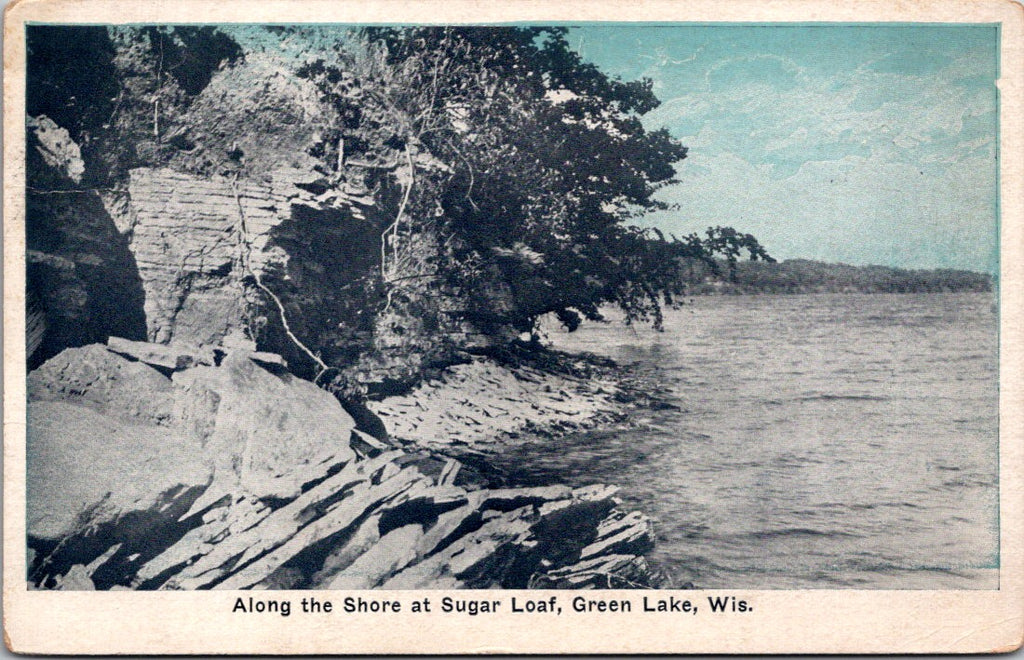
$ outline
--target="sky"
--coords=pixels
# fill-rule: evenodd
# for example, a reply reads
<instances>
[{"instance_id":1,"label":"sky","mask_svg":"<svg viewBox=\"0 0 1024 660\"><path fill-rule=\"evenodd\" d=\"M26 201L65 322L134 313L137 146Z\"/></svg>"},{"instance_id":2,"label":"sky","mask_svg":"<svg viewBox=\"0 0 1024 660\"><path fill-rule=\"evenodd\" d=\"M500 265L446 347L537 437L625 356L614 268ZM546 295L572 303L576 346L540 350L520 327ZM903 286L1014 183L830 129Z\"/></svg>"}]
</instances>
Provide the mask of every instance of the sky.
<instances>
[{"instance_id":1,"label":"sky","mask_svg":"<svg viewBox=\"0 0 1024 660\"><path fill-rule=\"evenodd\" d=\"M714 225L726 225L755 235L774 257L919 268L961 268L989 272L997 271L997 31L993 26L585 26L571 29L569 40L582 56L607 72L627 80L650 77L662 105L643 119L648 128L665 127L691 149L678 168L680 183L658 192L659 199L680 205L677 210L654 213L639 222L681 235Z\"/></svg>"}]
</instances>

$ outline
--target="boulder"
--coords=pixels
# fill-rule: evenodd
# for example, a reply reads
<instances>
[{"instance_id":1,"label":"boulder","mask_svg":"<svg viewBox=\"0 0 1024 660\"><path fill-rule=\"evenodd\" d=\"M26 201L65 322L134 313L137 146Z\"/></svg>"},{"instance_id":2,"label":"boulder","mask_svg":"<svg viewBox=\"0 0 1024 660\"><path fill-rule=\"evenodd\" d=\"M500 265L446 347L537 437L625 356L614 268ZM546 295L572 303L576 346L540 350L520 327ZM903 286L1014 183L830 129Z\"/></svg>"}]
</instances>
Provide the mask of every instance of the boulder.
<instances>
[{"instance_id":1,"label":"boulder","mask_svg":"<svg viewBox=\"0 0 1024 660\"><path fill-rule=\"evenodd\" d=\"M167 493L208 484L212 470L194 439L168 428L144 423L132 424L83 406L60 401L35 401L28 404L27 457L27 524L29 536L41 539L61 539L83 529L117 519L132 511L153 509L166 504Z\"/></svg>"},{"instance_id":2,"label":"boulder","mask_svg":"<svg viewBox=\"0 0 1024 660\"><path fill-rule=\"evenodd\" d=\"M356 456L348 442L355 424L332 395L310 383L286 373L271 373L241 353L228 354L219 367L202 366L174 373L176 418L183 428L196 435L205 452L216 464L219 483L237 482L238 492L250 493L262 498L289 498L298 496L304 484L319 476L323 465L347 462Z\"/></svg>"},{"instance_id":3,"label":"boulder","mask_svg":"<svg viewBox=\"0 0 1024 660\"><path fill-rule=\"evenodd\" d=\"M360 456L372 458L389 449L389 445L362 431L354 429L350 438L350 445Z\"/></svg>"},{"instance_id":4,"label":"boulder","mask_svg":"<svg viewBox=\"0 0 1024 660\"><path fill-rule=\"evenodd\" d=\"M29 401L59 401L81 405L112 417L165 426L171 423L174 400L172 380L143 362L132 361L109 351L101 345L94 344L83 347L67 349L28 374L27 391Z\"/></svg>"}]
</instances>

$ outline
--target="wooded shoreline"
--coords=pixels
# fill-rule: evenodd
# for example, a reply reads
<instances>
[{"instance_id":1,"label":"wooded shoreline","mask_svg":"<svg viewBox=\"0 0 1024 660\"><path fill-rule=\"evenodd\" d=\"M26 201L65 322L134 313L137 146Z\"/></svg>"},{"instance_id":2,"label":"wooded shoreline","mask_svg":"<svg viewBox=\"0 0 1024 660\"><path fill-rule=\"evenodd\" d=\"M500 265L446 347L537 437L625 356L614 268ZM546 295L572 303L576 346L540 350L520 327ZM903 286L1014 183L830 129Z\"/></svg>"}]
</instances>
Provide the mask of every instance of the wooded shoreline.
<instances>
[{"instance_id":1,"label":"wooded shoreline","mask_svg":"<svg viewBox=\"0 0 1024 660\"><path fill-rule=\"evenodd\" d=\"M719 264L719 274L703 263L693 264L686 272L684 280L688 295L805 294L810 293L920 293L989 292L993 290L994 280L990 274L954 269L907 269L876 265L856 266L838 263L827 263L803 259L792 259L780 262L756 261L736 262L731 270L728 264Z\"/></svg>"}]
</instances>

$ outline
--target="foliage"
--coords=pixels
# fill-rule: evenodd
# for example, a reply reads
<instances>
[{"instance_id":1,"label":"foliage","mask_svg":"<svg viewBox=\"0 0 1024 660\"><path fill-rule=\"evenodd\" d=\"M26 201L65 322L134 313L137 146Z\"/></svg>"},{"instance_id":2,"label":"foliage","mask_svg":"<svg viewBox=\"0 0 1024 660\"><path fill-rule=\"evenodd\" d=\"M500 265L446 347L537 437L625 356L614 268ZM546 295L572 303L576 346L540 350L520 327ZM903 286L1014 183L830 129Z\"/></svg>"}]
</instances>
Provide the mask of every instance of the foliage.
<instances>
[{"instance_id":1,"label":"foliage","mask_svg":"<svg viewBox=\"0 0 1024 660\"><path fill-rule=\"evenodd\" d=\"M742 248L749 247L752 259L766 256L753 238L721 227L706 238L674 239L630 224L630 220L650 210L666 208L654 195L659 188L674 181L675 167L688 151L664 130L646 130L640 117L659 105L649 80L625 82L607 76L568 47L565 28L365 28L363 46L332 63L320 59L304 68L301 74L315 80L339 113L338 144L356 151L365 150L366 130L377 131L375 143L388 145L408 159L405 193L382 245L382 275L388 284L388 260L400 260L403 242L418 240L426 232L438 233L440 250L433 275L449 289L463 292L464 316L483 329L509 326L531 331L538 317L552 311L572 329L582 318L601 319L600 306L611 302L624 309L628 321L648 320L660 327L662 306L679 293L679 256L725 256L731 263ZM366 114L371 107L387 120L367 127Z\"/></svg>"},{"instance_id":2,"label":"foliage","mask_svg":"<svg viewBox=\"0 0 1024 660\"><path fill-rule=\"evenodd\" d=\"M242 51L232 39L214 27L187 26L103 27L81 26L31 26L27 31L27 115L46 115L71 132L72 138L81 146L89 184L104 184L123 176L130 167L157 164L180 147L167 132L167 127L206 86L218 68L241 57Z\"/></svg>"},{"instance_id":3,"label":"foliage","mask_svg":"<svg viewBox=\"0 0 1024 660\"><path fill-rule=\"evenodd\" d=\"M106 153L117 154L125 150L114 145L132 145L134 153L126 154L125 162L113 162L110 167L117 172L142 163L153 165L164 161L180 149L192 146L182 139L181 130L173 132L169 129L186 111L194 100L208 85L215 71L222 65L239 59L243 53L231 38L212 27L174 26L148 26L143 28L125 27L109 27L110 37L117 53L114 60L121 86L110 121L112 143Z\"/></svg>"}]
</instances>

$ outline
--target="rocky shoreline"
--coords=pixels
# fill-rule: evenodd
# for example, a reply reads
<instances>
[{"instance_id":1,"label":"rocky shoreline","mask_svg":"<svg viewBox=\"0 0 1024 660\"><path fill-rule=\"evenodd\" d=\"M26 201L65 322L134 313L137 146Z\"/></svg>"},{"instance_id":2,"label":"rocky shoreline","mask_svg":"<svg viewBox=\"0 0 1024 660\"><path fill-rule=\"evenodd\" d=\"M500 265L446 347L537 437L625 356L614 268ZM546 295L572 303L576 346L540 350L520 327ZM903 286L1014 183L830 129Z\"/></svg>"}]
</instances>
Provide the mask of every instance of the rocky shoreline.
<instances>
[{"instance_id":1,"label":"rocky shoreline","mask_svg":"<svg viewBox=\"0 0 1024 660\"><path fill-rule=\"evenodd\" d=\"M593 354L571 354L545 348L531 347L497 356L477 357L434 374L406 392L367 403L368 408L385 422L392 440L471 459L498 451L503 447L539 439L554 440L563 435L601 428L629 427L631 423L631 411L669 406L667 392L654 374L643 373L631 365L621 365Z\"/></svg>"},{"instance_id":2,"label":"rocky shoreline","mask_svg":"<svg viewBox=\"0 0 1024 660\"><path fill-rule=\"evenodd\" d=\"M444 371L405 394L368 404L387 430L386 436L356 422L331 394L289 373L280 356L243 350L203 349L111 339L108 344L67 349L29 374L28 495L29 584L34 589L233 589L630 588L658 586L644 556L654 545L653 525L643 513L623 511L612 486L500 488L482 464L460 459L525 434L556 434L623 418L624 403L637 395L615 379L612 366L559 359L560 372L539 364L515 364L482 357Z\"/></svg>"},{"instance_id":3,"label":"rocky shoreline","mask_svg":"<svg viewBox=\"0 0 1024 660\"><path fill-rule=\"evenodd\" d=\"M467 364L456 365L446 370L435 379L425 381L405 394L370 403L368 407L385 422L391 435L401 441L444 451L471 453L499 444L517 441L523 434L539 434L555 436L559 433L590 428L621 417L621 407L615 399L621 394L618 384L608 375L592 380L544 371L533 366L509 367L485 358L477 358Z\"/></svg>"}]
</instances>

